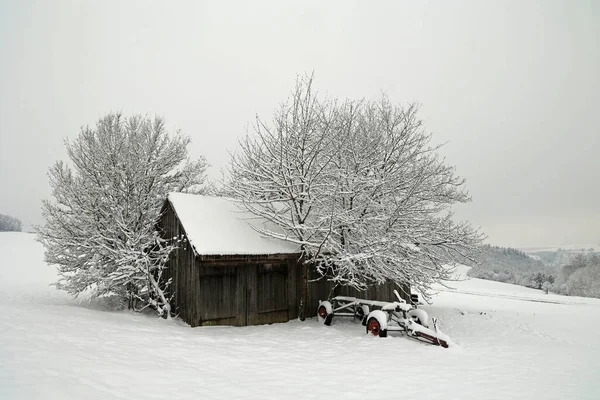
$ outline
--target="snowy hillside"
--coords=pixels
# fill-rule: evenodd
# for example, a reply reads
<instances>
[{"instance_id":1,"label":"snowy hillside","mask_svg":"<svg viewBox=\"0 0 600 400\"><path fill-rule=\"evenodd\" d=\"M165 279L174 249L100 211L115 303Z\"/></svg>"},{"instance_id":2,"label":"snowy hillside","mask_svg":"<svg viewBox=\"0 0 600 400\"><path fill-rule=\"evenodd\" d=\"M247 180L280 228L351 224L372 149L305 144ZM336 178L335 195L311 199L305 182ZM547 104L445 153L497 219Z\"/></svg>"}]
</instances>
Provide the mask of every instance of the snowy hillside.
<instances>
[{"instance_id":1,"label":"snowy hillside","mask_svg":"<svg viewBox=\"0 0 600 400\"><path fill-rule=\"evenodd\" d=\"M394 335L384 339L366 335L360 324L335 319L330 328L314 320L241 328L215 327L191 328L178 321L168 321L129 312L110 312L80 304L47 285L55 278L52 269L43 263L43 249L29 233L0 233L0 294L0 399L191 399L204 398L237 399L337 398L346 399L386 398L451 399L600 399L600 300L546 295L539 291L517 286L475 279L449 283L452 289L440 286L433 305L422 307L440 319L442 330L454 340L455 346L444 349Z\"/></svg>"}]
</instances>

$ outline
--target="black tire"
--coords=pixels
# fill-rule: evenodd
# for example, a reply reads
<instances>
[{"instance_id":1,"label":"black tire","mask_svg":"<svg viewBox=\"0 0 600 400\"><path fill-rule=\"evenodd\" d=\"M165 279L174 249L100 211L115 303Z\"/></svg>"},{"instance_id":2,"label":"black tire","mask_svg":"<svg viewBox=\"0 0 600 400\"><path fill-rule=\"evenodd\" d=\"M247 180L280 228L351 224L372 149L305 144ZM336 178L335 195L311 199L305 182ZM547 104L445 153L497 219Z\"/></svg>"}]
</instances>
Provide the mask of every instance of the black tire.
<instances>
[{"instance_id":1,"label":"black tire","mask_svg":"<svg viewBox=\"0 0 600 400\"><path fill-rule=\"evenodd\" d=\"M362 325L365 326L367 325L367 318L370 312L370 310L368 306L364 305L358 305L355 312L355 318L360 320Z\"/></svg>"},{"instance_id":2,"label":"black tire","mask_svg":"<svg viewBox=\"0 0 600 400\"><path fill-rule=\"evenodd\" d=\"M325 305L321 305L318 309L318 315L324 320L324 324L327 326L331 325L332 320L333 318L333 314L328 313L326 308Z\"/></svg>"}]
</instances>

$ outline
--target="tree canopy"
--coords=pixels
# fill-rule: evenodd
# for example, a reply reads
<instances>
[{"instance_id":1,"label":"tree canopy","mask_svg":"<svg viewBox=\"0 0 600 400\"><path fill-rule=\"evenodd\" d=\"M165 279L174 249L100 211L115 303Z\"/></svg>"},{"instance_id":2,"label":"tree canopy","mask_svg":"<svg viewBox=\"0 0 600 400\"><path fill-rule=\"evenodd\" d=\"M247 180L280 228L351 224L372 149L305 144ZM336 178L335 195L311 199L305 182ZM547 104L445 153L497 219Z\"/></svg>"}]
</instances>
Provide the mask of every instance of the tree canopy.
<instances>
[{"instance_id":1,"label":"tree canopy","mask_svg":"<svg viewBox=\"0 0 600 400\"><path fill-rule=\"evenodd\" d=\"M138 115L126 118L119 114L109 114L99 120L94 128L84 127L73 142L65 142L70 163L59 161L49 169L49 176L53 200L43 200L42 212L46 222L37 228L40 241L44 244L46 261L57 266L60 278L56 286L76 296L85 292L94 297L115 296L125 305L138 309L152 307L161 315L169 316L170 306L166 290L169 284L161 277L168 255L174 245L161 239L155 227L162 204L168 192L200 190L205 180L206 159L189 160L186 149L191 139L178 133L169 136L162 118L152 119Z\"/></svg>"},{"instance_id":2,"label":"tree canopy","mask_svg":"<svg viewBox=\"0 0 600 400\"><path fill-rule=\"evenodd\" d=\"M275 112L272 122L257 116L253 131L240 141L240 148L232 157L227 191L249 210L274 222L285 230L285 235L264 230L264 234L301 244L306 264L315 265L321 276L337 283L363 289L369 285L391 280L399 283L409 282L425 293L432 283L449 277L447 264L476 260L481 235L467 223L455 221L450 209L453 204L468 202L470 198L464 187L464 182L437 152L439 147L431 145L431 135L425 132L415 104L395 105L384 95L379 100L339 101L325 98L314 92L312 75L299 79L290 99Z\"/></svg>"}]
</instances>

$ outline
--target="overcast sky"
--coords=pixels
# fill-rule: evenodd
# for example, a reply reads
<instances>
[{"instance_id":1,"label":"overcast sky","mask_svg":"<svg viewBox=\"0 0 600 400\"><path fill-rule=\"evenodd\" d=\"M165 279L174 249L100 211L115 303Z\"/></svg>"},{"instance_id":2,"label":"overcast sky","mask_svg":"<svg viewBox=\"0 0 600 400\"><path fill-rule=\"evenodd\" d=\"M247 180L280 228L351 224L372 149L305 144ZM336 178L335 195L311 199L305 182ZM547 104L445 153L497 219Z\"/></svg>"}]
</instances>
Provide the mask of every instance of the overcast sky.
<instances>
[{"instance_id":1,"label":"overcast sky","mask_svg":"<svg viewBox=\"0 0 600 400\"><path fill-rule=\"evenodd\" d=\"M465 179L474 201L457 209L457 216L481 227L493 244L518 247L570 244L600 244L600 1L448 1L330 2L292 1L215 2L15 1L0 0L0 213L14 215L28 224L41 223L40 201L50 195L46 169L57 160L66 159L63 140L76 138L80 126L94 123L108 111L164 115L171 130L180 129L192 137L191 154L206 156L212 165L211 178L216 178L255 113L266 116L291 92L297 74L314 71L318 90L336 98L374 98L383 90L397 103L419 102L427 130L432 132L436 142L447 142L442 153Z\"/></svg>"}]
</instances>

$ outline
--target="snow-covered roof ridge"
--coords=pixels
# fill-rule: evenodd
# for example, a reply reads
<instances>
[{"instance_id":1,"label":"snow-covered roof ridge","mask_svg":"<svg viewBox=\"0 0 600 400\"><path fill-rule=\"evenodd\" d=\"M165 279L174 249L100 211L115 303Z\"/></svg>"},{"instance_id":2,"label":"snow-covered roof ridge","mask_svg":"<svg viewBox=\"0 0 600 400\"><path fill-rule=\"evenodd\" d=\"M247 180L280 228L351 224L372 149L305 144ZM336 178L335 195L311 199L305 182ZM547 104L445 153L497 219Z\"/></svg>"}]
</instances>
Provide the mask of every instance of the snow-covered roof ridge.
<instances>
[{"instance_id":1,"label":"snow-covered roof ridge","mask_svg":"<svg viewBox=\"0 0 600 400\"><path fill-rule=\"evenodd\" d=\"M253 215L232 199L222 197L180 193L168 193L168 198L184 229L195 253L201 255L254 255L287 254L300 253L299 246L293 243L264 236L258 231L265 230L284 233L280 228L262 218Z\"/></svg>"}]
</instances>

